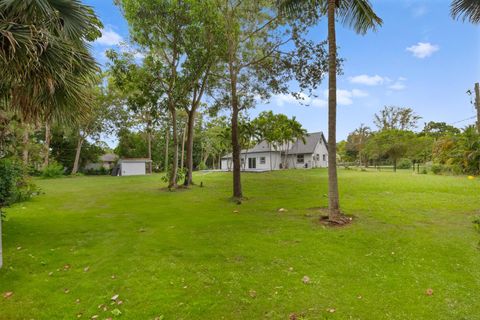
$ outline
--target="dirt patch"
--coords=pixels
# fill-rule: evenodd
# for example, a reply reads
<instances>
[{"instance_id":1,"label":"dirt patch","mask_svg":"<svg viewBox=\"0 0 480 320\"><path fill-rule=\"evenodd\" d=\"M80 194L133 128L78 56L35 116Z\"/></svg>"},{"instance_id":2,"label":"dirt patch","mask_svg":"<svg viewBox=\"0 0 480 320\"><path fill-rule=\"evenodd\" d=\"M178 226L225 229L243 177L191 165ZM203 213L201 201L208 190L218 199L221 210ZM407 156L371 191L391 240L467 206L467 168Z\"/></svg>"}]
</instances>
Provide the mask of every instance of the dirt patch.
<instances>
[{"instance_id":1,"label":"dirt patch","mask_svg":"<svg viewBox=\"0 0 480 320\"><path fill-rule=\"evenodd\" d=\"M332 219L330 219L328 209L326 208L319 208L321 209L316 209L320 212L320 216L317 222L324 226L331 227L345 227L354 222L355 216L351 215L344 215L342 214L337 216Z\"/></svg>"}]
</instances>

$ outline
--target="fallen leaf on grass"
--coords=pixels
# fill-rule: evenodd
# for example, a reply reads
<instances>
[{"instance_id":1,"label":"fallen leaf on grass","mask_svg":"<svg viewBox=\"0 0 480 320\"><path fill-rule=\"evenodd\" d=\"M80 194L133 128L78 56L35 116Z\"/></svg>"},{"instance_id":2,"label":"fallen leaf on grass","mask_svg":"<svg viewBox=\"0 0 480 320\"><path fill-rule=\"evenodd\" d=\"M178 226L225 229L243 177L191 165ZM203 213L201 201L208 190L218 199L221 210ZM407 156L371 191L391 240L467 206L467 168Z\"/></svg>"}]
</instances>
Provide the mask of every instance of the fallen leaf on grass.
<instances>
[{"instance_id":1,"label":"fallen leaf on grass","mask_svg":"<svg viewBox=\"0 0 480 320\"><path fill-rule=\"evenodd\" d=\"M256 292L255 290L250 290L249 293L250 297L255 298L256 298L257 293Z\"/></svg>"},{"instance_id":2,"label":"fallen leaf on grass","mask_svg":"<svg viewBox=\"0 0 480 320\"><path fill-rule=\"evenodd\" d=\"M13 292L9 292L11 291L3 293L3 297L6 299L10 298L13 294Z\"/></svg>"},{"instance_id":3,"label":"fallen leaf on grass","mask_svg":"<svg viewBox=\"0 0 480 320\"><path fill-rule=\"evenodd\" d=\"M122 314L122 312L118 309L113 309L111 312L113 315L118 316Z\"/></svg>"},{"instance_id":4,"label":"fallen leaf on grass","mask_svg":"<svg viewBox=\"0 0 480 320\"><path fill-rule=\"evenodd\" d=\"M279 210L278 208L278 212L287 212L288 210L284 208L280 208Z\"/></svg>"},{"instance_id":5,"label":"fallen leaf on grass","mask_svg":"<svg viewBox=\"0 0 480 320\"><path fill-rule=\"evenodd\" d=\"M291 313L289 316L289 320L297 320L297 315L295 313Z\"/></svg>"},{"instance_id":6,"label":"fallen leaf on grass","mask_svg":"<svg viewBox=\"0 0 480 320\"><path fill-rule=\"evenodd\" d=\"M308 276L304 276L302 279L302 281L305 285L306 284L310 283L310 278Z\"/></svg>"},{"instance_id":7,"label":"fallen leaf on grass","mask_svg":"<svg viewBox=\"0 0 480 320\"><path fill-rule=\"evenodd\" d=\"M65 264L63 268L65 269L63 270L67 270L70 269L71 266L69 264Z\"/></svg>"},{"instance_id":8,"label":"fallen leaf on grass","mask_svg":"<svg viewBox=\"0 0 480 320\"><path fill-rule=\"evenodd\" d=\"M118 300L117 303L117 305L122 305L123 303L123 301L122 300Z\"/></svg>"},{"instance_id":9,"label":"fallen leaf on grass","mask_svg":"<svg viewBox=\"0 0 480 320\"><path fill-rule=\"evenodd\" d=\"M98 315L94 315L90 318L93 319L97 319L100 317Z\"/></svg>"},{"instance_id":10,"label":"fallen leaf on grass","mask_svg":"<svg viewBox=\"0 0 480 320\"><path fill-rule=\"evenodd\" d=\"M110 298L112 299L111 300L115 301L118 299L119 295L117 294L116 294Z\"/></svg>"},{"instance_id":11,"label":"fallen leaf on grass","mask_svg":"<svg viewBox=\"0 0 480 320\"><path fill-rule=\"evenodd\" d=\"M432 296L433 294L433 289L429 288L428 288L425 293L426 293L427 296Z\"/></svg>"},{"instance_id":12,"label":"fallen leaf on grass","mask_svg":"<svg viewBox=\"0 0 480 320\"><path fill-rule=\"evenodd\" d=\"M327 311L331 313L333 313L337 310L333 308L332 308L328 308Z\"/></svg>"},{"instance_id":13,"label":"fallen leaf on grass","mask_svg":"<svg viewBox=\"0 0 480 320\"><path fill-rule=\"evenodd\" d=\"M67 294L71 291L67 288L65 288L64 291L65 294Z\"/></svg>"},{"instance_id":14,"label":"fallen leaf on grass","mask_svg":"<svg viewBox=\"0 0 480 320\"><path fill-rule=\"evenodd\" d=\"M83 269L84 272L88 272L90 267L88 266Z\"/></svg>"}]
</instances>

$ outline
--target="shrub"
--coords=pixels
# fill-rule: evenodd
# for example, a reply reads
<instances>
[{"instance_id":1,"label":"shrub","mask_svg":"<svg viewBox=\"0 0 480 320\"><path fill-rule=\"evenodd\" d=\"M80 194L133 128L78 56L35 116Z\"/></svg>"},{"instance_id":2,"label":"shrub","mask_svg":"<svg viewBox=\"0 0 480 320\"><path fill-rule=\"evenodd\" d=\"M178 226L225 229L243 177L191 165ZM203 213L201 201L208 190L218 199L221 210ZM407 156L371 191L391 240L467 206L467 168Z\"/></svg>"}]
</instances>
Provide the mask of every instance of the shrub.
<instances>
[{"instance_id":1,"label":"shrub","mask_svg":"<svg viewBox=\"0 0 480 320\"><path fill-rule=\"evenodd\" d=\"M438 164L433 164L431 167L431 169L432 173L433 173L437 175L441 174L443 169L442 170L442 165Z\"/></svg>"},{"instance_id":2,"label":"shrub","mask_svg":"<svg viewBox=\"0 0 480 320\"><path fill-rule=\"evenodd\" d=\"M411 160L406 158L401 158L403 159L400 159L397 165L397 169L411 169L412 167L412 162Z\"/></svg>"},{"instance_id":3,"label":"shrub","mask_svg":"<svg viewBox=\"0 0 480 320\"><path fill-rule=\"evenodd\" d=\"M201 161L203 162L200 162L197 168L199 169L197 170L204 170L208 169L207 164L206 166L205 162Z\"/></svg>"},{"instance_id":4,"label":"shrub","mask_svg":"<svg viewBox=\"0 0 480 320\"><path fill-rule=\"evenodd\" d=\"M107 169L102 166L98 169L89 169L84 171L84 174L87 175L109 175L111 174L111 170L109 169Z\"/></svg>"},{"instance_id":5,"label":"shrub","mask_svg":"<svg viewBox=\"0 0 480 320\"><path fill-rule=\"evenodd\" d=\"M46 179L51 178L56 178L60 177L64 175L64 168L62 165L55 162L53 162L43 169L41 173L41 177Z\"/></svg>"},{"instance_id":6,"label":"shrub","mask_svg":"<svg viewBox=\"0 0 480 320\"><path fill-rule=\"evenodd\" d=\"M17 202L24 201L28 199L38 191L38 190L27 178L25 169L19 164L13 161L5 159L0 159L0 214L2 208Z\"/></svg>"}]
</instances>

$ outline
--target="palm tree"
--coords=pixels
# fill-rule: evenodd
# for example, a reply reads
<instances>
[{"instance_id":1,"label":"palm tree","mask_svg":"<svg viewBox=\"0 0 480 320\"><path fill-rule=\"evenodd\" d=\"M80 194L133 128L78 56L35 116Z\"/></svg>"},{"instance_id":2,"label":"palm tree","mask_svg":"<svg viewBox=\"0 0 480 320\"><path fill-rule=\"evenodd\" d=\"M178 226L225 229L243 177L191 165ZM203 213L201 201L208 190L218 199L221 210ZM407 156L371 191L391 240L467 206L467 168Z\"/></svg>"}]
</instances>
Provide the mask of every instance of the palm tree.
<instances>
[{"instance_id":1,"label":"palm tree","mask_svg":"<svg viewBox=\"0 0 480 320\"><path fill-rule=\"evenodd\" d=\"M2 80L0 84L0 98L2 102L1 108L17 111L25 121L33 122L42 118L55 118L61 120L72 121L86 113L82 109L89 106L84 103L89 101L88 90L93 76L98 68L87 43L100 35L101 24L91 8L82 4L79 0L36 0L22 1L0 0L0 68L2 72Z\"/></svg>"},{"instance_id":2,"label":"palm tree","mask_svg":"<svg viewBox=\"0 0 480 320\"><path fill-rule=\"evenodd\" d=\"M383 20L377 16L373 10L368 0L277 0L280 10L292 16L294 16L313 9L318 10L319 13L328 17L328 35L329 55L328 122L328 152L329 210L329 220L335 223L343 224L346 220L340 211L337 174L336 157L336 134L337 90L336 80L337 72L337 59L336 30L335 26L336 16L340 19L343 24L353 28L358 34L364 34L370 29L375 30L377 26L381 26Z\"/></svg>"},{"instance_id":3,"label":"palm tree","mask_svg":"<svg viewBox=\"0 0 480 320\"><path fill-rule=\"evenodd\" d=\"M454 19L457 19L461 17L463 21L467 20L475 24L480 24L480 0L453 0L451 6L451 14Z\"/></svg>"}]
</instances>

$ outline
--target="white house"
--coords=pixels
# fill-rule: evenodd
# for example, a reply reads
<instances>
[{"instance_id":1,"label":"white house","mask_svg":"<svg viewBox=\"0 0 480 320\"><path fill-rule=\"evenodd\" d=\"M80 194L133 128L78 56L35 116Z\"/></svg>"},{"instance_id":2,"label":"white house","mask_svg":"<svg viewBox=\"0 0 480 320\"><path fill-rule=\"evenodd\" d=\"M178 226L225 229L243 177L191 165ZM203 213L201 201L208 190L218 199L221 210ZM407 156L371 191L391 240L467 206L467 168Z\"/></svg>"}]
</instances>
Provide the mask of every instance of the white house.
<instances>
[{"instance_id":1,"label":"white house","mask_svg":"<svg viewBox=\"0 0 480 320\"><path fill-rule=\"evenodd\" d=\"M123 176L142 175L146 175L147 172L152 173L149 171L150 167L151 160L147 159L122 159L118 161L117 166L113 169L112 175Z\"/></svg>"},{"instance_id":2,"label":"white house","mask_svg":"<svg viewBox=\"0 0 480 320\"><path fill-rule=\"evenodd\" d=\"M247 171L261 171L278 170L284 168L315 168L328 166L328 153L326 140L322 132L306 134L305 138L305 142L300 139L290 144L282 146L277 146L271 145L264 140L251 149L241 151L241 162L242 170ZM225 171L231 171L233 167L232 158L232 153L221 158L221 169Z\"/></svg>"}]
</instances>

